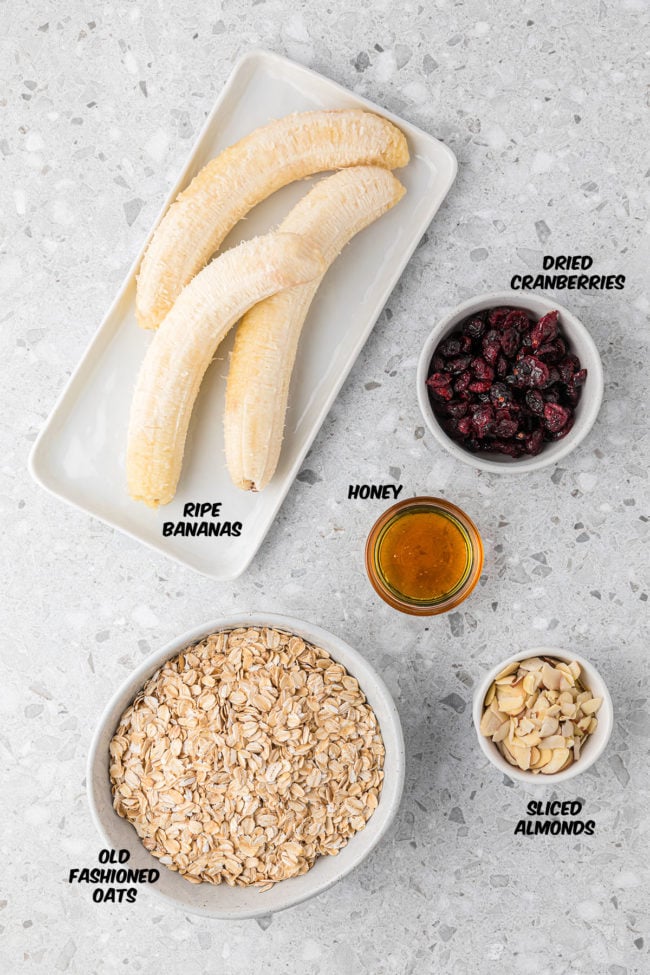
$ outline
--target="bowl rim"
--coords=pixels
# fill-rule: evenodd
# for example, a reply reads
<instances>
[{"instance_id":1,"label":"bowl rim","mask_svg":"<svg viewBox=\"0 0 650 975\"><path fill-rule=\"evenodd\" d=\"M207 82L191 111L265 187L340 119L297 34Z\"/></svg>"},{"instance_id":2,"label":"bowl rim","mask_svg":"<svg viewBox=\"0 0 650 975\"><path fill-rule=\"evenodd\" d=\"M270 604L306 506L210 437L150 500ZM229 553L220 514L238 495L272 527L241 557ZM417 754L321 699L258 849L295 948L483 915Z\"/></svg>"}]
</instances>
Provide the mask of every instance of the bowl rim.
<instances>
[{"instance_id":1,"label":"bowl rim","mask_svg":"<svg viewBox=\"0 0 650 975\"><path fill-rule=\"evenodd\" d=\"M458 460L476 469L501 474L523 474L557 464L585 439L593 427L601 408L604 392L604 376L602 362L597 346L586 327L574 313L542 292L522 292L504 290L482 293L461 303L436 323L422 346L416 371L417 397L421 412L427 428L443 448ZM426 388L427 374L435 346L447 329L475 310L480 310L492 304L522 307L538 315L540 306L546 311L558 310L570 340L577 333L594 361L589 364L589 374L582 393L583 413L578 422L551 455L545 450L535 457L496 461L473 454L457 444L443 431L431 407Z\"/></svg>"},{"instance_id":2,"label":"bowl rim","mask_svg":"<svg viewBox=\"0 0 650 975\"><path fill-rule=\"evenodd\" d=\"M505 658L493 667L483 676L474 693L472 711L473 723L481 750L494 766L512 779L543 788L568 780L587 770L601 757L607 746L613 730L614 712L611 696L606 683L595 665L578 654L556 646L537 646L527 648ZM537 775L514 767L501 755L495 745L480 732L483 702L490 685L498 673L510 664L530 657L543 655L553 657L566 662L576 661L587 678L590 691L597 685L597 696L603 697L603 704L598 713L598 728L601 732L598 742L567 769L548 776Z\"/></svg>"},{"instance_id":3,"label":"bowl rim","mask_svg":"<svg viewBox=\"0 0 650 975\"><path fill-rule=\"evenodd\" d=\"M103 754L102 739L116 709L125 709L141 687L163 662L217 630L251 626L269 626L301 635L304 639L321 646L354 676L360 672L359 683L362 691L367 695L367 684L373 682L372 696L381 699L389 723L378 721L384 744L389 740L395 767L389 783L385 776L382 786L382 798L386 798L384 818L376 834L365 848L354 856L337 875L290 899L278 907L262 903L258 909L218 909L191 904L160 889L155 884L145 887L154 896L188 913L223 920L243 920L267 916L295 906L329 889L354 870L381 842L395 819L402 800L405 775L405 746L400 717L393 698L384 681L372 664L358 651L344 640L319 625L288 615L269 612L230 613L193 627L169 641L149 655L121 682L104 707L93 731L86 764L86 793L92 820L102 840L112 849L113 843L100 812L95 787L95 771L98 763L105 764L108 772L107 754ZM341 660L338 654L341 649L346 660ZM134 831L134 842L141 842ZM110 806L110 815L117 815ZM381 808L381 800L376 812Z\"/></svg>"}]
</instances>

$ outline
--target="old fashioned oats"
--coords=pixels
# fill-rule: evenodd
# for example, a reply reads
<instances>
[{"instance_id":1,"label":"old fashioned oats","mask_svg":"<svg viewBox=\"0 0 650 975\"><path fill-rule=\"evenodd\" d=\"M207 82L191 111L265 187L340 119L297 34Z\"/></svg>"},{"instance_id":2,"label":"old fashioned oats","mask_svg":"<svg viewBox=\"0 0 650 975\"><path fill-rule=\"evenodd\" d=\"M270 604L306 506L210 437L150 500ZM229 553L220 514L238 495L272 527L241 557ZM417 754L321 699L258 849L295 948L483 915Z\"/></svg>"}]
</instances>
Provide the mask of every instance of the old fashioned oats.
<instances>
[{"instance_id":1,"label":"old fashioned oats","mask_svg":"<svg viewBox=\"0 0 650 975\"><path fill-rule=\"evenodd\" d=\"M218 631L161 665L123 714L110 744L110 777L115 811L133 824L147 851L189 881L268 888L276 882L308 872L319 855L336 855L354 833L364 828L379 801L383 778L384 748L378 723L356 680L324 650L288 633L267 627Z\"/></svg>"}]
</instances>

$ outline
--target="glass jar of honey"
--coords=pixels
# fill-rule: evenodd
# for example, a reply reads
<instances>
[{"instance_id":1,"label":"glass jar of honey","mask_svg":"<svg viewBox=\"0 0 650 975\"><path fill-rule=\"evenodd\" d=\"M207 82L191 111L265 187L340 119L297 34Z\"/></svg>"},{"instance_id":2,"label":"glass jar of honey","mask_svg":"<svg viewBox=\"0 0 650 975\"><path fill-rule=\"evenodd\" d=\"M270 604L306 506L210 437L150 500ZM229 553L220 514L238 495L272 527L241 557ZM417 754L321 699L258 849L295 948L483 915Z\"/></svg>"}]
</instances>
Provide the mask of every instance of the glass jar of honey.
<instances>
[{"instance_id":1,"label":"glass jar of honey","mask_svg":"<svg viewBox=\"0 0 650 975\"><path fill-rule=\"evenodd\" d=\"M460 604L472 591L479 579L483 563L483 546L476 526L462 510L442 498L417 497L399 502L386 511L373 526L366 543L366 568L374 589L393 608L412 615L434 615L448 611Z\"/></svg>"}]
</instances>

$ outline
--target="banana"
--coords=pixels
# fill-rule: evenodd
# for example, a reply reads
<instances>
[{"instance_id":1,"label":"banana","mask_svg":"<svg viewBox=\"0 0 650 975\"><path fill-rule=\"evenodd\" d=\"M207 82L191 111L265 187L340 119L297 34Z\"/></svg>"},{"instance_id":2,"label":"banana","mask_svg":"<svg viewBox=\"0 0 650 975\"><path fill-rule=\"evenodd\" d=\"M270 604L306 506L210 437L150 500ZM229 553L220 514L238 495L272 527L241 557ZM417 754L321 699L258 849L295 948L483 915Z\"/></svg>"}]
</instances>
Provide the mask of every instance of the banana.
<instances>
[{"instance_id":1,"label":"banana","mask_svg":"<svg viewBox=\"0 0 650 975\"><path fill-rule=\"evenodd\" d=\"M230 230L251 208L288 183L325 170L363 164L379 165L390 169L405 166L410 159L405 137L391 122L369 112L354 109L348 110L304 112L284 117L256 130L223 152L204 167L169 208L154 233L144 255L137 282L136 311L138 322L142 328L157 328L184 287L215 253Z\"/></svg>"},{"instance_id":2,"label":"banana","mask_svg":"<svg viewBox=\"0 0 650 975\"><path fill-rule=\"evenodd\" d=\"M245 490L262 490L273 476L279 459L283 435L290 380L301 330L312 300L323 276L306 284L275 294L251 308L238 326L228 374L224 419L226 462L233 484ZM349 240L398 202L406 190L388 170L376 167L357 167L344 170L319 182L293 209L280 226L279 233L302 233L318 246L324 257L327 269Z\"/></svg>"},{"instance_id":3,"label":"banana","mask_svg":"<svg viewBox=\"0 0 650 975\"><path fill-rule=\"evenodd\" d=\"M322 254L311 241L295 234L274 233L245 242L220 256L200 272L182 292L155 335L143 361L137 380L130 415L126 463L129 492L133 498L154 507L172 501L180 475L186 436L193 407L202 379L218 345L231 327L248 308L278 290L306 282L322 275L325 266Z\"/></svg>"}]
</instances>

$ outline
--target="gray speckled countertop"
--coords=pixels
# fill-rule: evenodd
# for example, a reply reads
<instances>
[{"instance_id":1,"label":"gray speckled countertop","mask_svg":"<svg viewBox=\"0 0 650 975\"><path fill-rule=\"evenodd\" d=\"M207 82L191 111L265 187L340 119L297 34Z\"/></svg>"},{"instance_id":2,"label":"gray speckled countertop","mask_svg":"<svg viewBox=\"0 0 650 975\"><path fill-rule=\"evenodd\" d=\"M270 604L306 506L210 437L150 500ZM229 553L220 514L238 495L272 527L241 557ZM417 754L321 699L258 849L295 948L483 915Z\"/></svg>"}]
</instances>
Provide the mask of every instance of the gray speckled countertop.
<instances>
[{"instance_id":1,"label":"gray speckled countertop","mask_svg":"<svg viewBox=\"0 0 650 975\"><path fill-rule=\"evenodd\" d=\"M647 270L647 159L642 159L647 11L642 0L494 4L494 13L477 0L393 4L372 0L355 10L341 0L224 0L216 4L29 0L6 11L2 35L2 349L3 675L0 681L3 826L0 895L0 966L5 973L307 972L544 975L639 975L648 971L648 810L647 449L648 302L641 274ZM340 395L254 564L240 580L223 586L186 570L46 495L30 481L25 464L31 444L117 289L236 58L255 45L284 53L386 106L448 142L460 160L458 180L398 285ZM407 741L408 765L404 803L388 839L347 880L310 903L260 922L224 923L186 916L141 891L135 906L93 905L89 890L65 884L69 867L94 864L100 843L88 813L84 782L87 747L98 716L112 690L149 651L204 618L247 609L275 610L315 620L359 647L384 675L397 701ZM605 404L591 436L558 467L520 478L482 475L452 461L424 431L412 387L417 353L434 320L459 301L484 290L507 287L512 273L540 269L542 253L589 253L597 273L626 273L625 291L558 294L588 324L607 370ZM618 717L606 756L556 794L582 798L597 830L592 838L514 838L529 794L486 763L475 743L469 704L479 675L515 648L543 643L571 646L595 662L609 683ZM409 493L444 493L469 511L484 534L488 558L480 586L460 611L430 621L402 617L377 600L364 577L361 546L383 503L345 501L349 481L396 481Z\"/></svg>"}]
</instances>

